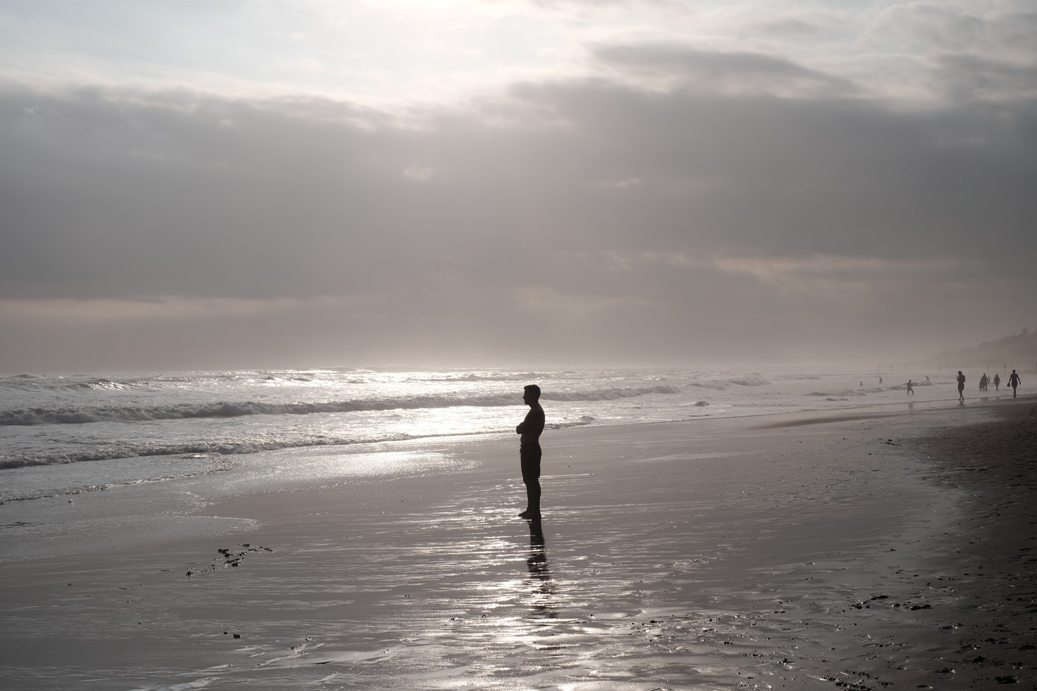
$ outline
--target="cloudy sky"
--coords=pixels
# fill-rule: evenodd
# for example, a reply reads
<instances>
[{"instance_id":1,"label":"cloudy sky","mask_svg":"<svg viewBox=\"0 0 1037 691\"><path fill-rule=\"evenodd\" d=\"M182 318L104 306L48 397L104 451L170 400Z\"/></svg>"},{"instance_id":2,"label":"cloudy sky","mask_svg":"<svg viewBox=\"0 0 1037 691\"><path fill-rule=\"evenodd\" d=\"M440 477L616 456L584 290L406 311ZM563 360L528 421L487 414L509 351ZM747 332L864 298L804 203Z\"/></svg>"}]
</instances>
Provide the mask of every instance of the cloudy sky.
<instances>
[{"instance_id":1,"label":"cloudy sky","mask_svg":"<svg viewBox=\"0 0 1037 691\"><path fill-rule=\"evenodd\" d=\"M883 364L994 338L1037 325L1037 11L1030 0L749 2L710 0L165 0L4 0L0 8L0 371L278 366L706 364L856 359Z\"/></svg>"}]
</instances>

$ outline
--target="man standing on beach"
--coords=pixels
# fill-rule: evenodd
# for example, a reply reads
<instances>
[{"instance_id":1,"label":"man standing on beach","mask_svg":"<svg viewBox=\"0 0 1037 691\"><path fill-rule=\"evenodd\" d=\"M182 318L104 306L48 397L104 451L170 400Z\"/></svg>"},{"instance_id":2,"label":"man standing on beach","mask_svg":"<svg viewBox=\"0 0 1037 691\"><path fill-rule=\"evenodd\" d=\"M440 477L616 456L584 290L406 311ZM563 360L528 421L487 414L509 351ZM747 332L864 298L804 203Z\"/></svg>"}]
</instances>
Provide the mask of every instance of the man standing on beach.
<instances>
[{"instance_id":1,"label":"man standing on beach","mask_svg":"<svg viewBox=\"0 0 1037 691\"><path fill-rule=\"evenodd\" d=\"M964 404L964 397L963 393L965 385L966 378L962 371L958 371L957 380L959 396L959 402Z\"/></svg>"},{"instance_id":2,"label":"man standing on beach","mask_svg":"<svg viewBox=\"0 0 1037 691\"><path fill-rule=\"evenodd\" d=\"M516 433L521 435L520 450L521 471L527 494L527 509L518 515L522 518L536 519L540 517L540 505L541 489L539 481L542 452L539 442L539 438L545 426L545 413L539 402L541 391L538 385L532 384L524 387L523 400L530 408L524 420L516 427Z\"/></svg>"},{"instance_id":3,"label":"man standing on beach","mask_svg":"<svg viewBox=\"0 0 1037 691\"><path fill-rule=\"evenodd\" d=\"M1018 386L1021 382L1021 380L1015 369L1013 369L1011 374L1008 379L1008 384L1012 387L1013 393L1013 398L1017 397L1016 396L1016 390Z\"/></svg>"}]
</instances>

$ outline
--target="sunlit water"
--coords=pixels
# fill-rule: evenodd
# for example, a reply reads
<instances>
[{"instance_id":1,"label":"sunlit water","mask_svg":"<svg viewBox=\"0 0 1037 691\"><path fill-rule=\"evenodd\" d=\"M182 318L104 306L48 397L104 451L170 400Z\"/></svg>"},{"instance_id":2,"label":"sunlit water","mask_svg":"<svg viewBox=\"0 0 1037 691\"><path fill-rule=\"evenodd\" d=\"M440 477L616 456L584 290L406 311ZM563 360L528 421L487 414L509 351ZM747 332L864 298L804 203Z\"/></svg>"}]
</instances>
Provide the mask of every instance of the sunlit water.
<instances>
[{"instance_id":1,"label":"sunlit water","mask_svg":"<svg viewBox=\"0 0 1037 691\"><path fill-rule=\"evenodd\" d=\"M808 410L832 410L956 397L950 372L879 372L850 369L771 368L751 370L380 371L358 370L261 371L62 375L19 374L0 378L0 502L74 493L118 485L197 476L217 472L268 473L270 460L285 450L334 446L340 451L392 448L390 443L426 437L509 434L524 414L522 386L533 381L541 385L550 428L684 420L707 417L757 415ZM903 384L911 376L916 383L915 395L909 400ZM378 464L366 464L367 470L378 473Z\"/></svg>"}]
</instances>

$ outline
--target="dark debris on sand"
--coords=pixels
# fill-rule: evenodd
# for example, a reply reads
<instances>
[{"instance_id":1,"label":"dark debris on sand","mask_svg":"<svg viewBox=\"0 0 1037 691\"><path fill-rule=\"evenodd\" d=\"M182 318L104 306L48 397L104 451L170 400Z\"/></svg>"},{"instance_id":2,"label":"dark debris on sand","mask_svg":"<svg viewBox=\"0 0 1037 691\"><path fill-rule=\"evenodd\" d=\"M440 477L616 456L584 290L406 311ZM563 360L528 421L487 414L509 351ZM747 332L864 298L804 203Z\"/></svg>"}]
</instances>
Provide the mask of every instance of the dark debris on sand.
<instances>
[{"instance_id":1,"label":"dark debris on sand","mask_svg":"<svg viewBox=\"0 0 1037 691\"><path fill-rule=\"evenodd\" d=\"M955 675L956 688L989 688L996 685L1022 684L1029 688L1037 688L1037 569L1037 501L1037 406L1022 405L1003 410L1001 420L945 429L930 437L913 441L913 446L933 463L938 481L962 490L966 498L964 518L947 532L947 547L954 569L944 578L953 611L940 613L946 617L933 632L934 639L942 634L959 640L958 650L945 656L939 671Z\"/></svg>"},{"instance_id":2,"label":"dark debris on sand","mask_svg":"<svg viewBox=\"0 0 1037 691\"><path fill-rule=\"evenodd\" d=\"M254 553L265 552L274 552L272 548L245 543L240 546L244 549L218 548L217 552L220 556L215 559L206 568L188 570L185 575L189 577L215 572L219 568L238 567L247 555Z\"/></svg>"},{"instance_id":3,"label":"dark debris on sand","mask_svg":"<svg viewBox=\"0 0 1037 691\"><path fill-rule=\"evenodd\" d=\"M961 491L961 510L954 522L941 527L931 543L915 547L898 544L881 584L841 603L782 597L777 608L761 609L750 622L751 641L717 631L732 653L740 649L747 654L745 666L755 673L745 687L755 689L844 689L850 691L879 691L883 689L987 689L1011 686L1037 690L1037 524L1037 409L1019 406L997 421L945 429L924 438L898 440L880 439L876 443L899 447L929 459L933 479ZM653 644L674 643L646 625L645 636ZM695 642L718 644L699 631ZM774 648L769 644L771 631L782 643Z\"/></svg>"}]
</instances>

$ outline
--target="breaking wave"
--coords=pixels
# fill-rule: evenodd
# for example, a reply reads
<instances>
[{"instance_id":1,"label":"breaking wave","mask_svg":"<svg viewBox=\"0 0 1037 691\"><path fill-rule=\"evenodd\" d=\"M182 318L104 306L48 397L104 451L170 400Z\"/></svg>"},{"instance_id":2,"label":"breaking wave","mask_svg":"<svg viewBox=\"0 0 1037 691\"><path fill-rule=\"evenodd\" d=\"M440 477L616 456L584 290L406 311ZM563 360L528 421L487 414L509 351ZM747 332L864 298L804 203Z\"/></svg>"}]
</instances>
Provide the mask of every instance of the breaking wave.
<instances>
[{"instance_id":1,"label":"breaking wave","mask_svg":"<svg viewBox=\"0 0 1037 691\"><path fill-rule=\"evenodd\" d=\"M180 456L188 458L244 454L323 446L343 446L419 439L431 436L455 436L460 437L493 434L493 430L456 433L445 435L421 435L395 434L360 438L338 437L326 435L314 435L288 438L201 440L171 444L125 441L112 443L89 449L37 455L16 455L0 458L0 469L7 469L32 466L59 465L82 462L161 456ZM593 417L584 415L573 421L548 424L549 429L562 429L589 425L596 421Z\"/></svg>"},{"instance_id":2,"label":"breaking wave","mask_svg":"<svg viewBox=\"0 0 1037 691\"><path fill-rule=\"evenodd\" d=\"M235 402L188 403L153 406L107 406L55 408L25 408L0 411L0 426L25 426L51 424L80 424L100 422L131 422L207 418L229 418L256 415L301 415L407 409L411 410L453 407L498 407L519 405L514 392L480 396L422 396L382 399L364 399L318 402L272 403L251 401ZM599 401L635 397L654 393L669 394L678 393L673 387L657 386L644 388L610 389L568 393L564 392L545 394L543 400L574 401Z\"/></svg>"},{"instance_id":3,"label":"breaking wave","mask_svg":"<svg viewBox=\"0 0 1037 691\"><path fill-rule=\"evenodd\" d=\"M157 456L188 456L217 454L221 456L317 446L338 446L381 441L399 441L414 438L406 435L397 435L380 439L340 439L319 437L299 438L288 440L250 440L197 441L179 444L139 444L131 442L116 443L92 449L50 455L28 456L18 456L0 459L0 469L48 465L57 465L82 462Z\"/></svg>"},{"instance_id":4,"label":"breaking wave","mask_svg":"<svg viewBox=\"0 0 1037 691\"><path fill-rule=\"evenodd\" d=\"M601 401L635 397L652 394L675 394L679 392L675 387L661 385L657 386L638 388L617 388L583 392L555 392L543 394L542 398L546 400L569 401Z\"/></svg>"},{"instance_id":5,"label":"breaking wave","mask_svg":"<svg viewBox=\"0 0 1037 691\"><path fill-rule=\"evenodd\" d=\"M746 375L729 379L728 381L732 384L743 386L762 386L771 384L771 382L769 381L760 374L754 372Z\"/></svg>"},{"instance_id":6,"label":"breaking wave","mask_svg":"<svg viewBox=\"0 0 1037 691\"><path fill-rule=\"evenodd\" d=\"M861 388L853 389L849 388L832 391L817 391L806 394L806 396L817 397L824 397L828 400L845 400L846 397L863 396L869 394L880 393L884 390L880 387L874 387L870 388Z\"/></svg>"},{"instance_id":7,"label":"breaking wave","mask_svg":"<svg viewBox=\"0 0 1037 691\"><path fill-rule=\"evenodd\" d=\"M728 388L732 385L743 386L761 386L770 385L771 382L758 373L753 372L743 375L732 377L725 377L697 380L689 382L690 386L712 390L724 390Z\"/></svg>"}]
</instances>

